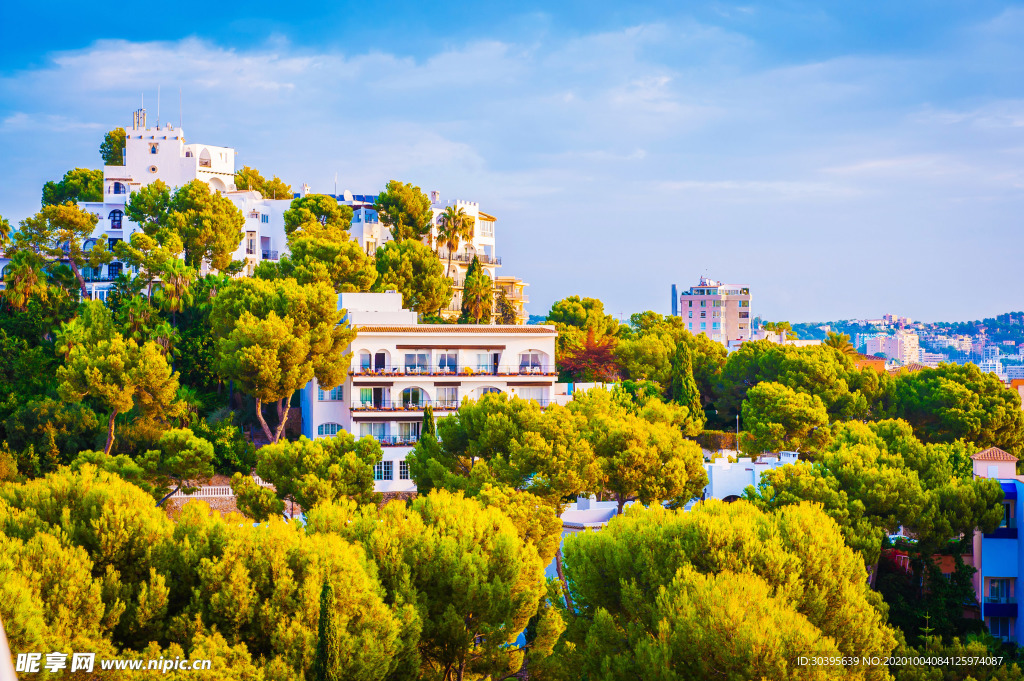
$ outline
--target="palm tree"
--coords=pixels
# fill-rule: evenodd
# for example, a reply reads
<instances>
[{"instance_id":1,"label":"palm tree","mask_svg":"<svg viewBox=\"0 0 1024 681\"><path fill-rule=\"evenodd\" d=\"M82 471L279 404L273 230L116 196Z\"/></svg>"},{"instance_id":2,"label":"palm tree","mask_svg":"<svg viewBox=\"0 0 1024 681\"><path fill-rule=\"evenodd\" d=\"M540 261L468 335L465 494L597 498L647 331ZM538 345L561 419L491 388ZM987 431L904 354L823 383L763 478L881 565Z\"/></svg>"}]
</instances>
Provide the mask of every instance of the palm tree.
<instances>
[{"instance_id":1,"label":"palm tree","mask_svg":"<svg viewBox=\"0 0 1024 681\"><path fill-rule=\"evenodd\" d=\"M172 357L178 356L179 352L175 346L181 338L177 330L166 321L162 321L149 332L149 339L155 342L163 351L165 356Z\"/></svg>"},{"instance_id":2,"label":"palm tree","mask_svg":"<svg viewBox=\"0 0 1024 681\"><path fill-rule=\"evenodd\" d=\"M148 329L153 314L153 310L148 300L141 295L134 295L128 301L118 312L118 316L128 336L141 344L149 337Z\"/></svg>"},{"instance_id":3,"label":"palm tree","mask_svg":"<svg viewBox=\"0 0 1024 681\"><path fill-rule=\"evenodd\" d=\"M451 262L454 251L458 249L461 242L471 240L474 222L472 217L466 214L463 207L447 206L438 219L439 226L438 235L438 248L445 246L448 250L448 261L447 276L451 277Z\"/></svg>"},{"instance_id":4,"label":"palm tree","mask_svg":"<svg viewBox=\"0 0 1024 681\"><path fill-rule=\"evenodd\" d=\"M26 311L30 299L37 296L45 300L47 296L48 288L45 275L35 255L28 252L18 252L7 267L3 277L5 289L1 292L4 300L16 311Z\"/></svg>"},{"instance_id":5,"label":"palm tree","mask_svg":"<svg viewBox=\"0 0 1024 681\"><path fill-rule=\"evenodd\" d=\"M162 285L155 295L161 307L172 314L172 323L176 323L176 314L192 303L192 296L190 288L196 277L196 271L185 264L183 260L174 257L166 263L161 272Z\"/></svg>"},{"instance_id":6,"label":"palm tree","mask_svg":"<svg viewBox=\"0 0 1024 681\"><path fill-rule=\"evenodd\" d=\"M850 341L850 336L847 334L841 334L833 332L829 332L827 337L822 344L833 348L845 355L849 357L855 357L859 354L856 348Z\"/></svg>"},{"instance_id":7,"label":"palm tree","mask_svg":"<svg viewBox=\"0 0 1024 681\"><path fill-rule=\"evenodd\" d=\"M491 279L481 272L467 277L464 283L462 298L464 309L476 324L480 321L490 309L493 295Z\"/></svg>"},{"instance_id":8,"label":"palm tree","mask_svg":"<svg viewBox=\"0 0 1024 681\"><path fill-rule=\"evenodd\" d=\"M10 238L11 229L9 221L1 216L0 217L0 251L5 250Z\"/></svg>"}]
</instances>

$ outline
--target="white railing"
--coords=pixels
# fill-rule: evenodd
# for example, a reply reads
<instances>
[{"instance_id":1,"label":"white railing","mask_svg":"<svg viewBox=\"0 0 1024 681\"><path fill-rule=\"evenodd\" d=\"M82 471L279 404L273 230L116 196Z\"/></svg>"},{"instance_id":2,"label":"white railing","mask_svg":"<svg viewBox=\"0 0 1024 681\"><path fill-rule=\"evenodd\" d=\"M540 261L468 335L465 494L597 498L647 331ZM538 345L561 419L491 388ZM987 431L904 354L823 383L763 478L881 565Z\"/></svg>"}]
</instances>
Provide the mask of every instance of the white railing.
<instances>
[{"instance_id":1,"label":"white railing","mask_svg":"<svg viewBox=\"0 0 1024 681\"><path fill-rule=\"evenodd\" d=\"M216 498L235 497L234 493L229 485L213 485L211 486L201 486L191 494L187 494L181 490L174 493L170 498ZM259 476L253 475L253 479L259 486L271 489L275 489L274 485L263 480Z\"/></svg>"}]
</instances>

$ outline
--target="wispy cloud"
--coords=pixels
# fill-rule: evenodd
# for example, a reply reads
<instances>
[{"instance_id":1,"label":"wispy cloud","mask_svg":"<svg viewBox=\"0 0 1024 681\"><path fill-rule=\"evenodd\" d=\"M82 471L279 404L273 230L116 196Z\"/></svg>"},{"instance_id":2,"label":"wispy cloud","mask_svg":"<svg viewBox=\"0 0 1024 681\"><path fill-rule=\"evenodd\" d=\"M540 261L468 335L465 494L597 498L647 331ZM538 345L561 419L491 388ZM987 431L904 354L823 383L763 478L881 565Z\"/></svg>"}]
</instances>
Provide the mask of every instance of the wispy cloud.
<instances>
[{"instance_id":1,"label":"wispy cloud","mask_svg":"<svg viewBox=\"0 0 1024 681\"><path fill-rule=\"evenodd\" d=\"M749 284L757 293L759 311L772 317L821 318L880 313L882 307L914 316L980 316L946 273L970 257L983 257L1007 298L988 302L1005 308L1022 281L1008 258L1024 246L1021 150L1024 146L1024 85L1014 77L1024 58L1024 15L1013 12L957 33L946 48L908 54L823 52L804 59L766 59L765 45L734 27L763 20L763 8L718 6L723 26L691 19L640 23L575 35L554 34L544 26L525 40L481 35L414 58L374 48L342 50L291 44L281 37L241 50L194 38L165 42L100 41L84 49L55 53L42 65L0 75L0 146L13 161L0 190L0 213L17 220L35 210L40 185L76 165L99 165L96 151L102 131L126 122L142 91L153 121L157 85L161 85L163 120L178 120L177 88L182 87L185 131L191 140L237 147L240 161L321 191L332 189L335 173L344 188L373 192L390 179L409 180L449 198L471 198L499 217L499 244L507 272L531 281L532 311L543 312L552 300L576 292L606 298L613 309L667 308L667 285L691 280L701 271ZM897 257L928 242L929 262ZM858 265L856 270L818 263L839 256ZM848 285L852 278L862 282L853 298ZM801 271L800 278L779 277L785 271Z\"/></svg>"}]
</instances>

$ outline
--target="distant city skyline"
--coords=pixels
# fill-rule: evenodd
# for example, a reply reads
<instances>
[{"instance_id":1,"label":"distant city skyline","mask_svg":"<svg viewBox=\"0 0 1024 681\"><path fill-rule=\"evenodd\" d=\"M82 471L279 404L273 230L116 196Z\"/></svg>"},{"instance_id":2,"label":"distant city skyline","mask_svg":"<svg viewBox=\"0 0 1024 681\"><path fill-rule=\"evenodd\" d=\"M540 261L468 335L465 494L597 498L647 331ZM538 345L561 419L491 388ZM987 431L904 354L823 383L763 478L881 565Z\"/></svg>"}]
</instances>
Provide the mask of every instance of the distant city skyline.
<instances>
[{"instance_id":1,"label":"distant city skyline","mask_svg":"<svg viewBox=\"0 0 1024 681\"><path fill-rule=\"evenodd\" d=\"M128 125L143 92L153 121L159 85L163 120L177 122L179 89L188 140L237 148L237 162L327 194L337 188L371 194L393 178L441 192L442 200L466 198L497 217L499 249L507 270L529 282L530 314L545 314L553 301L571 295L601 298L612 315L670 310L670 285L686 290L704 276L750 287L752 317L805 322L877 317L887 312L924 321L971 321L1021 309L1024 195L1024 3L976 2L694 4L681 11L674 3L565 3L554 9L530 2L509 6L306 4L301 12L262 2L225 6L182 2L162 21L118 17L73 3L12 6L0 28L0 147L6 160L0 185L0 214L15 223L38 210L42 184L76 166L100 168L98 148L106 129Z\"/></svg>"}]
</instances>

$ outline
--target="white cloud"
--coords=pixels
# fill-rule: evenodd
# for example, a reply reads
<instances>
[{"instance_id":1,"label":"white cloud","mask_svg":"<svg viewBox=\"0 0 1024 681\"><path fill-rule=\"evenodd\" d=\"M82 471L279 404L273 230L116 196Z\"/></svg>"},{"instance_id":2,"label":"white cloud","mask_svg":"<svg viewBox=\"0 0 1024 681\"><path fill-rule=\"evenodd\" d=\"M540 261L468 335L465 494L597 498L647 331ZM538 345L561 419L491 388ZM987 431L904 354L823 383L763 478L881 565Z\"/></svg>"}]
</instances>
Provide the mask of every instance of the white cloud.
<instances>
[{"instance_id":1,"label":"white cloud","mask_svg":"<svg viewBox=\"0 0 1024 681\"><path fill-rule=\"evenodd\" d=\"M55 54L44 65L0 76L0 145L13 161L0 191L0 214L18 219L36 209L40 185L76 165L96 164L101 131L126 122L143 92L153 121L157 85L161 85L163 120L178 120L177 89L183 89L185 131L191 140L236 147L242 162L321 191L332 189L336 172L341 186L360 193L377 189L390 179L410 180L447 198L471 198L498 216L505 271L530 280L534 312L543 312L553 299L577 292L603 297L613 309L667 308L667 285L691 280L704 269L723 279L744 281L759 291L759 313L795 319L879 313L879 306L913 316L981 315L973 300L960 301L942 267L991 250L986 238L1000 240L999 258L1020 249L1024 89L1003 88L1001 97L948 98L943 78L972 78L1001 67L985 61L995 48L1010 54L1023 29L1012 14L987 27L965 29L953 54L834 54L802 62L765 62L755 41L737 32L695 22L646 24L569 37L538 31L527 42L508 42L484 35L418 60L373 48L334 52L293 45L280 38L246 49L229 49L193 37L173 42L99 41L88 48ZM779 272L800 271L838 252L860 269L818 265L800 279L780 277ZM1019 291L1015 265L990 263L1000 290ZM928 241L932 261L917 263L892 254ZM850 280L863 277L860 299L850 298ZM729 15L749 16L748 7L722 8ZM936 235L959 234L948 248ZM800 301L801 309L785 309L785 300Z\"/></svg>"}]
</instances>

